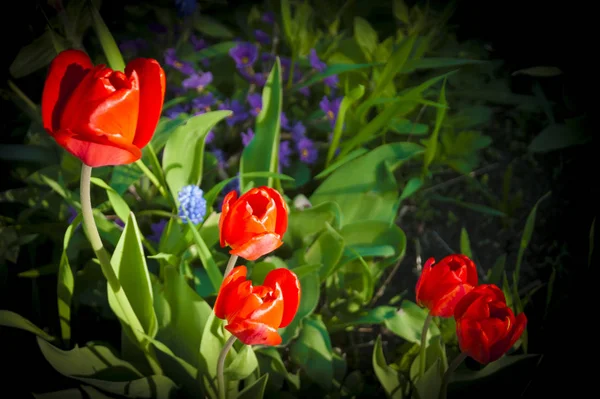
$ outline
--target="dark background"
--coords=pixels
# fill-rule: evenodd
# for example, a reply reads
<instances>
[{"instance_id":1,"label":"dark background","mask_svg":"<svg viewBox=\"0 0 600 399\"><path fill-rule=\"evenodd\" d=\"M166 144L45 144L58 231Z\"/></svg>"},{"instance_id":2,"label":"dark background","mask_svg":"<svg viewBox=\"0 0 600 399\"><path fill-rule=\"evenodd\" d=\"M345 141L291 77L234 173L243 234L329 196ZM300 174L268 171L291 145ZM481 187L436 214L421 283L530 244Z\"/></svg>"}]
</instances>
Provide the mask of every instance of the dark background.
<instances>
[{"instance_id":1,"label":"dark background","mask_svg":"<svg viewBox=\"0 0 600 399\"><path fill-rule=\"evenodd\" d=\"M597 332L590 321L596 317L594 302L591 298L595 284L587 266L588 244L584 232L589 231L590 214L595 215L596 155L594 146L590 144L565 150L558 154L543 155L540 160L550 168L565 157L570 160L560 178L552 188L554 196L561 198L561 202L553 202L555 219L547 224L549 231L559 242L566 242L571 254L570 271L565 280L560 282L564 298L554 310L553 315L539 335L537 344L545 358L524 396L535 397L548 392L558 393L564 390L567 397L578 397L577 392L584 392L593 380L587 364L594 361L591 352L595 345ZM549 95L558 100L566 91L576 104L579 113L591 110L590 103L595 96L592 87L596 85L595 64L590 56L597 50L591 34L597 30L592 24L591 4L577 1L554 3L547 1L484 1L458 0L456 11L450 23L457 27L459 39L482 39L493 48L493 58L504 59L507 70L513 71L534 66L545 65L557 66L564 72L560 85L549 86ZM7 88L8 67L21 47L43 32L46 21L41 9L48 9L45 1L18 0L5 3L0 17L2 64L0 71L0 87ZM31 385L41 384L44 377L33 365L44 361L34 348L24 352L22 347L31 347L31 339L20 338L8 352L0 354L0 360L11 369L0 376L0 392L10 389L32 390ZM4 100L0 109L0 143L21 143L22 137L10 134L17 120L18 109ZM108 24L118 24L124 17L123 6L136 1L110 1L104 0L101 12ZM39 101L41 82L25 79L16 82L35 101ZM525 80L513 79L513 90L517 92L529 90L530 86ZM3 191L15 184L5 171L0 187ZM1 333L0 339L15 339L17 334ZM53 375L57 388L64 381ZM11 166L0 161L3 171ZM432 1L432 6L446 3L441 1ZM231 7L243 4L232 0ZM370 0L370 4L379 4L377 0ZM372 23L377 27L377 18ZM491 390L489 396L496 396ZM12 398L19 395L6 395Z\"/></svg>"}]
</instances>

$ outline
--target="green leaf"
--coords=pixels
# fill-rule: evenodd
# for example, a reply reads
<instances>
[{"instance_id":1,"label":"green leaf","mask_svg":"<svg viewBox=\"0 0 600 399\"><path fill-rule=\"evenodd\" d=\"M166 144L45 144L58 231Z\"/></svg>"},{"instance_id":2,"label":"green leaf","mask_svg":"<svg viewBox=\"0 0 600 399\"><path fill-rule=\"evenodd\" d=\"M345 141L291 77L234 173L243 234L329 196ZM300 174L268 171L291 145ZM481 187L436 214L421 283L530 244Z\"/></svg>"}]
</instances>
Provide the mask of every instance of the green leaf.
<instances>
[{"instance_id":1,"label":"green leaf","mask_svg":"<svg viewBox=\"0 0 600 399\"><path fill-rule=\"evenodd\" d=\"M230 39L234 37L233 31L223 24L217 20L210 17L204 14L201 14L194 19L194 26L196 30L205 35L216 38L221 39Z\"/></svg>"},{"instance_id":2,"label":"green leaf","mask_svg":"<svg viewBox=\"0 0 600 399\"><path fill-rule=\"evenodd\" d=\"M326 164L328 167L332 160L341 139L346 113L352 104L360 99L364 95L365 89L364 85L359 85L351 91L348 95L344 96L340 105L334 128L332 141L327 154Z\"/></svg>"},{"instance_id":3,"label":"green leaf","mask_svg":"<svg viewBox=\"0 0 600 399\"><path fill-rule=\"evenodd\" d=\"M469 237L467 230L463 227L461 230L460 241L460 248L461 254L462 254L472 259L473 257Z\"/></svg>"},{"instance_id":4,"label":"green leaf","mask_svg":"<svg viewBox=\"0 0 600 399\"><path fill-rule=\"evenodd\" d=\"M340 75L344 73L349 72L356 71L382 65L381 63L364 63L362 64L346 63L337 64L329 65L324 71L317 73L302 83L300 83L292 87L292 91L295 92L305 87L308 87L314 84L322 81L326 78L335 75Z\"/></svg>"},{"instance_id":5,"label":"green leaf","mask_svg":"<svg viewBox=\"0 0 600 399\"><path fill-rule=\"evenodd\" d=\"M294 25L291 14L291 8L288 0L281 0L280 6L283 29L285 36L290 47L292 51L296 50L294 45L296 41L293 34L294 29Z\"/></svg>"},{"instance_id":6,"label":"green leaf","mask_svg":"<svg viewBox=\"0 0 600 399\"><path fill-rule=\"evenodd\" d=\"M118 195L123 195L132 184L139 180L143 173L135 164L129 164L127 165L119 165L114 167L112 173L109 185Z\"/></svg>"},{"instance_id":7,"label":"green leaf","mask_svg":"<svg viewBox=\"0 0 600 399\"><path fill-rule=\"evenodd\" d=\"M502 277L504 273L505 266L507 255L503 254L498 257L493 267L489 271L487 277L487 283L490 284L501 285L502 281Z\"/></svg>"},{"instance_id":8,"label":"green leaf","mask_svg":"<svg viewBox=\"0 0 600 399\"><path fill-rule=\"evenodd\" d=\"M398 204L397 184L386 162L394 162L398 165L423 151L423 147L413 143L396 143L383 145L341 166L319 185L310 198L311 203L315 206L327 202L337 202L344 217L343 224L364 220L379 220L388 222L394 219Z\"/></svg>"},{"instance_id":9,"label":"green leaf","mask_svg":"<svg viewBox=\"0 0 600 399\"><path fill-rule=\"evenodd\" d=\"M42 35L37 38L31 43L21 48L8 69L12 77L16 79L26 76L50 64L50 63L57 54L52 41L52 33L50 30L46 30Z\"/></svg>"},{"instance_id":10,"label":"green leaf","mask_svg":"<svg viewBox=\"0 0 600 399\"><path fill-rule=\"evenodd\" d=\"M108 197L110 203L118 217L123 221L127 220L128 216L131 211L126 201L111 187L101 179L92 176L91 181L92 183L106 190Z\"/></svg>"},{"instance_id":11,"label":"green leaf","mask_svg":"<svg viewBox=\"0 0 600 399\"><path fill-rule=\"evenodd\" d=\"M339 206L334 202L322 202L309 208L301 210L296 209L292 209L288 218L288 228L283 237L283 241L290 244L292 248L310 244L314 240L314 236L322 231L326 228L326 224L330 225L334 228L339 228L341 224L341 219L342 215Z\"/></svg>"},{"instance_id":12,"label":"green leaf","mask_svg":"<svg viewBox=\"0 0 600 399\"><path fill-rule=\"evenodd\" d=\"M419 398L437 398L439 395L443 374L441 370L441 362L439 358L434 361L433 365L426 370L422 378L418 379L415 383L415 389L417 390Z\"/></svg>"},{"instance_id":13,"label":"green leaf","mask_svg":"<svg viewBox=\"0 0 600 399\"><path fill-rule=\"evenodd\" d=\"M583 129L579 129L572 124L551 124L544 128L531 142L528 148L529 151L535 153L543 153L562 149L586 143L591 141L591 135L586 135Z\"/></svg>"},{"instance_id":14,"label":"green leaf","mask_svg":"<svg viewBox=\"0 0 600 399\"><path fill-rule=\"evenodd\" d=\"M486 61L470 59L451 58L435 57L431 57L429 58L421 58L408 61L405 65L401 72L406 74L411 73L417 70L442 68L455 67L472 64L483 64L487 63Z\"/></svg>"},{"instance_id":15,"label":"green leaf","mask_svg":"<svg viewBox=\"0 0 600 399\"><path fill-rule=\"evenodd\" d=\"M183 59L191 61L201 61L207 59L219 57L228 55L230 49L236 46L238 44L233 41L224 41L226 42L221 42L208 47L201 50L188 55L187 57L182 57Z\"/></svg>"},{"instance_id":16,"label":"green leaf","mask_svg":"<svg viewBox=\"0 0 600 399\"><path fill-rule=\"evenodd\" d=\"M514 376L519 368L522 372L524 368L530 372L540 360L540 355L533 354L531 355L518 355L504 356L497 360L476 371L458 370L453 373L450 379L450 385L468 383L479 381L483 382L501 373L505 373L509 376Z\"/></svg>"},{"instance_id":17,"label":"green leaf","mask_svg":"<svg viewBox=\"0 0 600 399\"><path fill-rule=\"evenodd\" d=\"M162 162L166 180L173 197L177 198L180 190L187 185L200 185L201 181L204 155L205 139L209 131L219 122L232 114L231 111L214 111L189 118L185 124L179 126L170 136L165 145Z\"/></svg>"},{"instance_id":18,"label":"green leaf","mask_svg":"<svg viewBox=\"0 0 600 399\"><path fill-rule=\"evenodd\" d=\"M530 212L527 219L521 239L514 273L515 279L513 282L515 288L518 288L518 281L520 277L520 270L523 257L524 253L528 246L532 236L535 225L535 221L538 205L552 194L549 192L540 197Z\"/></svg>"},{"instance_id":19,"label":"green leaf","mask_svg":"<svg viewBox=\"0 0 600 399\"><path fill-rule=\"evenodd\" d=\"M409 179L406 184L404 188L400 197L400 201L402 201L407 198L413 195L420 188L421 188L424 183L424 181L419 177L414 177L410 179Z\"/></svg>"},{"instance_id":20,"label":"green leaf","mask_svg":"<svg viewBox=\"0 0 600 399\"><path fill-rule=\"evenodd\" d=\"M354 19L354 37L357 43L368 61L371 61L374 52L379 42L378 36L376 31L372 27L369 22L364 19L360 17L356 16Z\"/></svg>"},{"instance_id":21,"label":"green leaf","mask_svg":"<svg viewBox=\"0 0 600 399\"><path fill-rule=\"evenodd\" d=\"M430 165L433 161L435 157L437 151L437 147L439 139L439 134L446 112L446 108L439 108L437 109L435 126L432 134L428 141L427 147L426 147L424 155L424 161L423 170L424 176L428 174ZM447 104L445 93L446 80L444 80L440 94L438 102L445 105Z\"/></svg>"},{"instance_id":22,"label":"green leaf","mask_svg":"<svg viewBox=\"0 0 600 399\"><path fill-rule=\"evenodd\" d=\"M53 341L55 338L43 330L38 327L28 320L20 315L14 312L7 310L0 310L0 326L15 328L30 332L48 341Z\"/></svg>"},{"instance_id":23,"label":"green leaf","mask_svg":"<svg viewBox=\"0 0 600 399\"><path fill-rule=\"evenodd\" d=\"M331 389L334 376L331 342L326 327L320 319L314 318L305 319L299 338L293 342L290 348L290 356L293 362L302 368L309 378L318 384L325 390Z\"/></svg>"},{"instance_id":24,"label":"green leaf","mask_svg":"<svg viewBox=\"0 0 600 399\"><path fill-rule=\"evenodd\" d=\"M320 280L323 281L332 273L335 267L341 259L344 247L344 239L329 223L325 222L325 228L314 243L310 246L304 255L304 258L307 263L318 264L322 265L319 271Z\"/></svg>"},{"instance_id":25,"label":"green leaf","mask_svg":"<svg viewBox=\"0 0 600 399\"><path fill-rule=\"evenodd\" d=\"M238 399L263 399L265 389L269 378L269 374L264 374L252 384L246 387L241 391L240 391L236 397Z\"/></svg>"},{"instance_id":26,"label":"green leaf","mask_svg":"<svg viewBox=\"0 0 600 399\"><path fill-rule=\"evenodd\" d=\"M351 152L342 158L338 160L326 168L317 175L316 174L315 179L321 179L329 175L341 166L350 161L360 156L365 154L369 150L361 147Z\"/></svg>"},{"instance_id":27,"label":"green leaf","mask_svg":"<svg viewBox=\"0 0 600 399\"><path fill-rule=\"evenodd\" d=\"M163 295L168 304L170 312L170 323L158 332L157 338L166 344L176 355L195 367L198 367L198 353L202 335L198 332L203 330L212 311L211 307L191 288L175 267L168 266L164 267L164 282Z\"/></svg>"},{"instance_id":28,"label":"green leaf","mask_svg":"<svg viewBox=\"0 0 600 399\"><path fill-rule=\"evenodd\" d=\"M63 242L63 248L59 265L57 279L57 290L58 310L62 339L68 347L71 336L71 328L70 324L71 318L71 302L74 290L74 276L70 265L67 251L69 243L73 236L75 229L81 222L82 216L78 215L68 227L64 235Z\"/></svg>"},{"instance_id":29,"label":"green leaf","mask_svg":"<svg viewBox=\"0 0 600 399\"><path fill-rule=\"evenodd\" d=\"M194 241L197 247L199 254L199 256L213 286L213 292L217 292L223 280L223 276L212 256L210 250L192 222L189 219L187 224L192 232Z\"/></svg>"},{"instance_id":30,"label":"green leaf","mask_svg":"<svg viewBox=\"0 0 600 399\"><path fill-rule=\"evenodd\" d=\"M242 344L242 348L232 360L225 366L224 374L226 379L232 381L238 381L247 378L258 366L258 362L252 347L253 346Z\"/></svg>"},{"instance_id":31,"label":"green leaf","mask_svg":"<svg viewBox=\"0 0 600 399\"><path fill-rule=\"evenodd\" d=\"M109 348L100 345L90 344L82 348L75 348L69 351L63 351L38 338L38 344L44 356L56 371L65 376L76 379L100 389L114 394L142 398L162 398L166 399L173 395L176 388L175 384L165 376L157 375L145 377L129 363L117 358Z\"/></svg>"},{"instance_id":32,"label":"green leaf","mask_svg":"<svg viewBox=\"0 0 600 399\"><path fill-rule=\"evenodd\" d=\"M280 136L280 117L282 106L282 95L281 68L279 59L278 57L270 73L262 93L262 108L256 119L255 132L255 136L248 145L243 150L240 162L240 184L242 192L246 191L252 184L254 187L265 186L273 187L274 182L274 178L259 178L249 179L243 175L249 172L269 172L276 173L278 168L278 156Z\"/></svg>"},{"instance_id":33,"label":"green leaf","mask_svg":"<svg viewBox=\"0 0 600 399\"><path fill-rule=\"evenodd\" d=\"M435 366L438 372L437 378L441 379L448 367L445 346L441 335L435 335L430 341L426 348L426 371ZM412 382L418 380L420 360L420 352L414 359L410 368L410 378ZM422 390L423 386L428 384L423 384L417 389ZM436 397L438 396L428 396L426 395L422 397ZM427 381L427 377L426 377L423 382ZM430 383L435 384L435 382L431 382ZM437 385L439 389L439 382Z\"/></svg>"},{"instance_id":34,"label":"green leaf","mask_svg":"<svg viewBox=\"0 0 600 399\"><path fill-rule=\"evenodd\" d=\"M431 195L430 199L441 202L449 203L469 209L478 212L493 216L504 217L508 216L505 213L493 208L483 205L470 203L458 200L454 198L437 195Z\"/></svg>"},{"instance_id":35,"label":"green leaf","mask_svg":"<svg viewBox=\"0 0 600 399\"><path fill-rule=\"evenodd\" d=\"M379 334L375 343L372 359L373 367L377 378L383 387L388 397L394 399L403 399L403 393L402 384L399 373L387 364L383 350L381 338Z\"/></svg>"},{"instance_id":36,"label":"green leaf","mask_svg":"<svg viewBox=\"0 0 600 399\"><path fill-rule=\"evenodd\" d=\"M407 119L401 118L392 118L388 126L394 133L406 135L426 135L429 130L429 126L425 124L417 123L411 121Z\"/></svg>"},{"instance_id":37,"label":"green leaf","mask_svg":"<svg viewBox=\"0 0 600 399\"><path fill-rule=\"evenodd\" d=\"M118 47L113 37L101 16L95 5L90 1L88 5L92 18L92 25L101 45L109 65L114 70L124 72L125 70L125 63Z\"/></svg>"},{"instance_id":38,"label":"green leaf","mask_svg":"<svg viewBox=\"0 0 600 399\"><path fill-rule=\"evenodd\" d=\"M420 343L423 326L429 310L420 307L415 303L408 300L403 300L399 309L394 316L385 320L386 327L395 334L404 339L410 342L416 343ZM427 341L430 342L433 337L440 334L439 330L435 323L431 323L427 335Z\"/></svg>"},{"instance_id":39,"label":"green leaf","mask_svg":"<svg viewBox=\"0 0 600 399\"><path fill-rule=\"evenodd\" d=\"M411 36L403 41L396 51L394 51L384 67L376 83L375 88L369 97L369 99L374 99L378 98L387 86L392 83L396 75L403 69L409 58L415 42L416 36ZM362 119L362 115L359 113L359 118Z\"/></svg>"},{"instance_id":40,"label":"green leaf","mask_svg":"<svg viewBox=\"0 0 600 399\"><path fill-rule=\"evenodd\" d=\"M279 330L282 340L282 345L287 345L296 335L299 327L305 318L311 315L315 310L318 304L320 295L320 283L317 271L299 278L301 290L301 297L298 310L292 322L286 327Z\"/></svg>"},{"instance_id":41,"label":"green leaf","mask_svg":"<svg viewBox=\"0 0 600 399\"><path fill-rule=\"evenodd\" d=\"M224 330L223 325L223 321L215 316L214 312L211 312L209 317L202 332L202 336L200 344L199 355L200 363L199 372L199 378L205 391L209 397L216 398L218 393L217 380L217 361L221 351L226 341L231 335L229 332ZM235 354L235 350L233 347L229 353Z\"/></svg>"},{"instance_id":42,"label":"green leaf","mask_svg":"<svg viewBox=\"0 0 600 399\"><path fill-rule=\"evenodd\" d=\"M153 308L153 296L150 278L141 241L141 236L134 214L130 213L122 234L111 258L111 264L121 286L120 291L123 293L114 292L109 285L108 298L110 306L122 323L133 342L140 342L139 335L142 331L154 338L158 328L156 315Z\"/></svg>"}]
</instances>

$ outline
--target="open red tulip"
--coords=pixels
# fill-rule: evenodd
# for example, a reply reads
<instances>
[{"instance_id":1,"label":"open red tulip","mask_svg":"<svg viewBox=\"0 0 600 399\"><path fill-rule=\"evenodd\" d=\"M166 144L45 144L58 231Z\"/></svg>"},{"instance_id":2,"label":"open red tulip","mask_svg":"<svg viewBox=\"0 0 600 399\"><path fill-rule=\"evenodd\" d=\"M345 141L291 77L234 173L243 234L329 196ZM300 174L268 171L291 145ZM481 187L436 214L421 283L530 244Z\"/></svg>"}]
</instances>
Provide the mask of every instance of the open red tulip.
<instances>
[{"instance_id":1,"label":"open red tulip","mask_svg":"<svg viewBox=\"0 0 600 399\"><path fill-rule=\"evenodd\" d=\"M138 160L141 156L141 150L152 138L162 111L166 84L164 71L156 60L141 58L135 59L129 62L124 72L115 71L103 65L94 66L86 53L73 49L60 52L51 63L42 96L42 117L45 130L55 139L58 144L77 157L85 164L92 167L127 164Z\"/></svg>"},{"instance_id":2,"label":"open red tulip","mask_svg":"<svg viewBox=\"0 0 600 399\"><path fill-rule=\"evenodd\" d=\"M511 308L507 306L504 294L500 288L491 284L482 284L465 295L456 305L454 315L456 322L456 329L459 346L462 351L480 363L485 365L498 359L511 348L522 334L527 324L527 319L524 312L515 317Z\"/></svg>"},{"instance_id":3,"label":"open red tulip","mask_svg":"<svg viewBox=\"0 0 600 399\"><path fill-rule=\"evenodd\" d=\"M237 266L225 278L219 291L214 307L215 314L218 318L228 320L225 328L245 344L250 345L258 344L271 345L278 345L283 340L276 330L290 324L297 312L300 300L300 286L298 278L291 270L281 268L270 271L265 278L263 285L253 287L251 281L246 279L247 271L246 266Z\"/></svg>"},{"instance_id":4,"label":"open red tulip","mask_svg":"<svg viewBox=\"0 0 600 399\"><path fill-rule=\"evenodd\" d=\"M287 206L283 198L279 192L271 188L263 187L253 188L238 198L236 191L231 191L224 198L219 224L221 247L231 246L230 253L252 261L276 249L283 244L281 240L287 228L288 221Z\"/></svg>"},{"instance_id":5,"label":"open red tulip","mask_svg":"<svg viewBox=\"0 0 600 399\"><path fill-rule=\"evenodd\" d=\"M432 316L448 317L452 316L457 302L478 283L478 278L475 264L466 256L459 254L454 254L445 257L436 264L434 258L428 259L424 266L420 277L416 286L416 300L419 305L428 308Z\"/></svg>"}]
</instances>

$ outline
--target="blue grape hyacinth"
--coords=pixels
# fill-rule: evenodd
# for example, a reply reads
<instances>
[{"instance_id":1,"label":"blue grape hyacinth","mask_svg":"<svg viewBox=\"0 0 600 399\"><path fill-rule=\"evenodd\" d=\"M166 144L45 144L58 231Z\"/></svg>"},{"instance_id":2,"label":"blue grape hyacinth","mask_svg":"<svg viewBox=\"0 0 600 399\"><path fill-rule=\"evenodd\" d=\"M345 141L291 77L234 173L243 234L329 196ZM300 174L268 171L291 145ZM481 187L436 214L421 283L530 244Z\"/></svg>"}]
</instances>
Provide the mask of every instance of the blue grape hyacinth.
<instances>
[{"instance_id":1,"label":"blue grape hyacinth","mask_svg":"<svg viewBox=\"0 0 600 399\"><path fill-rule=\"evenodd\" d=\"M182 188L178 193L179 209L179 215L184 223L188 223L186 217L190 219L192 223L196 225L202 222L206 214L207 207L207 203L203 196L203 190L195 185L189 185Z\"/></svg>"}]
</instances>

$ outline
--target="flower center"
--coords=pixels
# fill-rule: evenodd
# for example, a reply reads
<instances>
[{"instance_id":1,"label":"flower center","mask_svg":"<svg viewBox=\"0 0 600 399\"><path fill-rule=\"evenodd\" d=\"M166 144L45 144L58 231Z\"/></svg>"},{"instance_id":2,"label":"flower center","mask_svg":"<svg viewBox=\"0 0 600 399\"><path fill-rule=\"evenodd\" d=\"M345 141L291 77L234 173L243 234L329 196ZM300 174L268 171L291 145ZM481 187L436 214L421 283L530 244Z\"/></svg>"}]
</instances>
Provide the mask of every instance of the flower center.
<instances>
[{"instance_id":1,"label":"flower center","mask_svg":"<svg viewBox=\"0 0 600 399\"><path fill-rule=\"evenodd\" d=\"M302 150L301 153L301 154L303 158L307 158L309 154L308 150L306 148Z\"/></svg>"},{"instance_id":2,"label":"flower center","mask_svg":"<svg viewBox=\"0 0 600 399\"><path fill-rule=\"evenodd\" d=\"M261 108L260 107L256 107L255 109L256 113L260 113L261 112Z\"/></svg>"},{"instance_id":3,"label":"flower center","mask_svg":"<svg viewBox=\"0 0 600 399\"><path fill-rule=\"evenodd\" d=\"M175 61L174 64L175 67L179 69L183 67L183 63L182 63L179 61Z\"/></svg>"},{"instance_id":4,"label":"flower center","mask_svg":"<svg viewBox=\"0 0 600 399\"><path fill-rule=\"evenodd\" d=\"M249 62L249 58L247 56L243 56L245 57L242 57L242 62L243 64L247 64Z\"/></svg>"},{"instance_id":5,"label":"flower center","mask_svg":"<svg viewBox=\"0 0 600 399\"><path fill-rule=\"evenodd\" d=\"M329 110L327 113L327 117L332 120L334 119L334 115L333 111Z\"/></svg>"}]
</instances>

